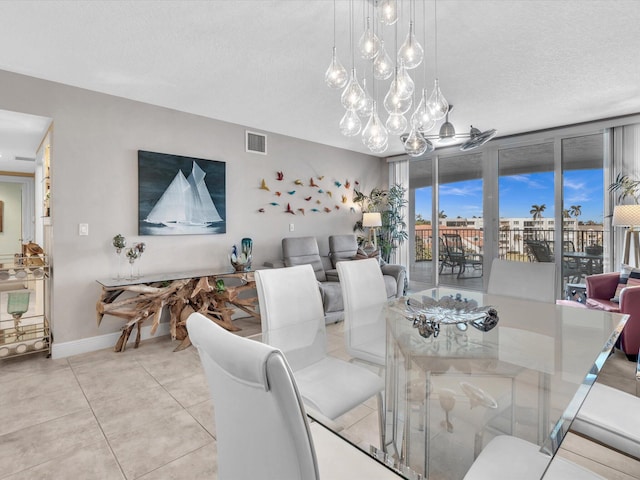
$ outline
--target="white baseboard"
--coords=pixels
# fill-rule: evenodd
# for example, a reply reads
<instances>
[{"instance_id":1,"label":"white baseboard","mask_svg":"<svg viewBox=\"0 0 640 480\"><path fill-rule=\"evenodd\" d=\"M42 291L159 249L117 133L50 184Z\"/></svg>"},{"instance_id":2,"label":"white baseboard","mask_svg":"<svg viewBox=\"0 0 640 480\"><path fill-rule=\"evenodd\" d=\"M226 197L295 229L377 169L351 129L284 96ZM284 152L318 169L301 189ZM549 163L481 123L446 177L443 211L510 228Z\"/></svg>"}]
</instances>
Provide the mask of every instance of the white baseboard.
<instances>
[{"instance_id":1,"label":"white baseboard","mask_svg":"<svg viewBox=\"0 0 640 480\"><path fill-rule=\"evenodd\" d=\"M121 334L121 331L108 334L86 338L68 342L58 343L54 341L52 348L52 358L57 359L90 352L108 348L113 348ZM160 324L154 336L150 334L151 326L143 326L141 333L141 340L144 340L169 334L169 322ZM131 344L135 342L135 329L134 332L130 337L127 345Z\"/></svg>"}]
</instances>

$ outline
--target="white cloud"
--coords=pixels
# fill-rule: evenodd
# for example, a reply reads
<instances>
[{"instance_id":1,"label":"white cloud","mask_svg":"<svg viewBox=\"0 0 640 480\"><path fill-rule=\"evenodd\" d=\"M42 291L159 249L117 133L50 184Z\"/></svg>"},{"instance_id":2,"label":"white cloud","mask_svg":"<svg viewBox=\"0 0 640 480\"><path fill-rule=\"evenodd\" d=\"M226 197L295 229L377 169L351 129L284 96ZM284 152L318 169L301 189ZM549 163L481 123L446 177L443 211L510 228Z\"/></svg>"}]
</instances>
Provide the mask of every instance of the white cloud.
<instances>
[{"instance_id":1,"label":"white cloud","mask_svg":"<svg viewBox=\"0 0 640 480\"><path fill-rule=\"evenodd\" d=\"M523 183L525 184L527 188L538 189L546 189L550 187L535 180L532 180L529 175L514 175L512 176L502 177L506 180L512 180L516 182Z\"/></svg>"},{"instance_id":2,"label":"white cloud","mask_svg":"<svg viewBox=\"0 0 640 480\"><path fill-rule=\"evenodd\" d=\"M565 178L564 183L564 187L568 189L577 190L582 190L586 187L584 182L577 182L569 180Z\"/></svg>"},{"instance_id":3,"label":"white cloud","mask_svg":"<svg viewBox=\"0 0 640 480\"><path fill-rule=\"evenodd\" d=\"M482 185L477 186L451 187L444 185L440 187L440 195L443 196L447 195L458 196L477 196L478 194L482 194Z\"/></svg>"}]
</instances>

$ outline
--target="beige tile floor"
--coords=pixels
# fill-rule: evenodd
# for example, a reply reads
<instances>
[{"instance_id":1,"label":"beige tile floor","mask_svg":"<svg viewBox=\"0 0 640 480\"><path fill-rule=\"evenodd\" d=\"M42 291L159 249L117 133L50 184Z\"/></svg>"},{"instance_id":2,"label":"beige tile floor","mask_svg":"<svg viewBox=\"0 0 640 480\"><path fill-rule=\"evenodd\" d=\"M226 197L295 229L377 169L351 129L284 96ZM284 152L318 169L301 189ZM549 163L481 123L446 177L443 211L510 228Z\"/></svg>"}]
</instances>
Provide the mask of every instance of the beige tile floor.
<instances>
[{"instance_id":1,"label":"beige tile floor","mask_svg":"<svg viewBox=\"0 0 640 480\"><path fill-rule=\"evenodd\" d=\"M165 337L144 341L139 349L131 348L122 353L115 353L109 349L54 361L38 355L0 361L0 479L145 479L216 479L216 441L212 404L196 350L192 348L179 352L171 351L178 344ZM624 479L640 478L640 465L574 436L561 454L589 465L607 478ZM378 443L376 403L372 401L342 416L337 422L351 440L364 446ZM633 364L617 354L606 365L601 380L634 392ZM343 347L342 324L328 326L328 344L331 354L348 359ZM252 320L241 319L236 322L243 327L243 335L255 334L260 327Z\"/></svg>"}]
</instances>

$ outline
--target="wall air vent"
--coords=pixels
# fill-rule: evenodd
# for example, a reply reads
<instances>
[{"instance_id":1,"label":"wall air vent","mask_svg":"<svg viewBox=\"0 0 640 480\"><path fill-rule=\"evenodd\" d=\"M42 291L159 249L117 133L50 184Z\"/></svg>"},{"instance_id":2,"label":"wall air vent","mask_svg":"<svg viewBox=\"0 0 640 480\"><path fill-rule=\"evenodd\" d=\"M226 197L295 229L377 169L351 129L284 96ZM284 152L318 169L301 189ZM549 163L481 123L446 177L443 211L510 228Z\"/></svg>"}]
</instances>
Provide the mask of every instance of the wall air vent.
<instances>
[{"instance_id":1,"label":"wall air vent","mask_svg":"<svg viewBox=\"0 0 640 480\"><path fill-rule=\"evenodd\" d=\"M265 155L267 155L267 139L266 135L254 132L246 131L246 152L255 153Z\"/></svg>"}]
</instances>

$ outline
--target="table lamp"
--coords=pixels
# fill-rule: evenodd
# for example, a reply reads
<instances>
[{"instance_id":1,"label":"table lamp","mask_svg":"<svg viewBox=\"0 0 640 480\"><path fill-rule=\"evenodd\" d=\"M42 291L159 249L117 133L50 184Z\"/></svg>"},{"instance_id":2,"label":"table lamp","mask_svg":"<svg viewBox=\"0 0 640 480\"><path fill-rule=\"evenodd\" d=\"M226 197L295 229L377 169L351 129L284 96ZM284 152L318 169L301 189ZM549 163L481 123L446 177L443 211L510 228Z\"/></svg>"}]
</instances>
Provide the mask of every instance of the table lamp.
<instances>
[{"instance_id":1,"label":"table lamp","mask_svg":"<svg viewBox=\"0 0 640 480\"><path fill-rule=\"evenodd\" d=\"M619 227L629 227L625 233L625 237L623 259L623 263L629 264L632 239L634 244L633 248L635 263L635 267L640 266L639 262L640 256L639 232L634 228L640 225L640 205L619 205L614 207L612 225Z\"/></svg>"},{"instance_id":2,"label":"table lamp","mask_svg":"<svg viewBox=\"0 0 640 480\"><path fill-rule=\"evenodd\" d=\"M363 214L362 226L369 228L369 237L366 245L372 245L374 250L377 249L377 240L375 232L376 227L382 226L381 214L378 212L368 212Z\"/></svg>"}]
</instances>

